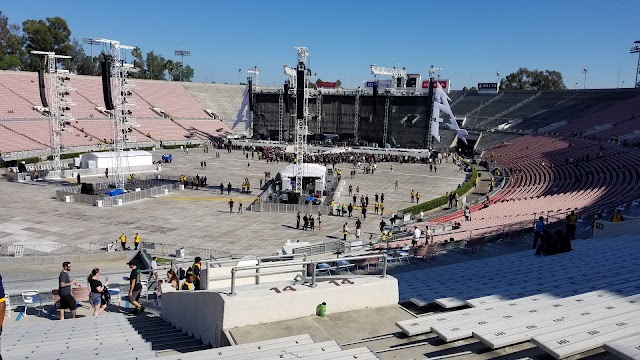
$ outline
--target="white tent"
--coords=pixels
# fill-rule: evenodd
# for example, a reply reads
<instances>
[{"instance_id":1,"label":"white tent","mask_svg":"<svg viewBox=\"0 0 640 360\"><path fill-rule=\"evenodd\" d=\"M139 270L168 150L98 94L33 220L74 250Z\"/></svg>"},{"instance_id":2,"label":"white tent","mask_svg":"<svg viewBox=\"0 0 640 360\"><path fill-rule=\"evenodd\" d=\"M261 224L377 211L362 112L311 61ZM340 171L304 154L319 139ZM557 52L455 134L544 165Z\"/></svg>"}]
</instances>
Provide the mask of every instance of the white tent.
<instances>
[{"instance_id":1,"label":"white tent","mask_svg":"<svg viewBox=\"0 0 640 360\"><path fill-rule=\"evenodd\" d=\"M307 177L318 178L324 180L326 176L326 167L318 164L309 163L305 163L303 166L303 177ZM289 164L281 173L282 176L286 178L295 178L295 171L294 164Z\"/></svg>"},{"instance_id":2,"label":"white tent","mask_svg":"<svg viewBox=\"0 0 640 360\"><path fill-rule=\"evenodd\" d=\"M114 168L116 163L116 152L95 152L93 153L81 154L80 168L96 168L100 169L107 168ZM152 154L146 151L134 150L136 151L123 151L122 153L123 159L122 166L126 168L136 166L153 165Z\"/></svg>"}]
</instances>

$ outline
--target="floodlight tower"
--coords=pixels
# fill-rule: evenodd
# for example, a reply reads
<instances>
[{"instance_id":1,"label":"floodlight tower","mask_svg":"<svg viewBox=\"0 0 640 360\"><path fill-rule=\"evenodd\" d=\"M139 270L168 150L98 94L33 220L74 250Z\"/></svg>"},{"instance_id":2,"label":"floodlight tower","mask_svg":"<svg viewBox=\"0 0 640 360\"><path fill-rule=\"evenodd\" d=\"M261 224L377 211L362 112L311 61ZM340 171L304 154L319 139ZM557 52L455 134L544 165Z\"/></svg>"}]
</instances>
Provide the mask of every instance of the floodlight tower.
<instances>
[{"instance_id":1,"label":"floodlight tower","mask_svg":"<svg viewBox=\"0 0 640 360\"><path fill-rule=\"evenodd\" d=\"M48 94L49 102L48 107L50 122L51 133L50 134L53 165L53 170L61 170L60 154L62 145L61 142L61 135L65 128L65 122L73 120L70 113L63 113L67 110L70 110L69 105L75 105L68 99L64 99L69 92L74 90L69 84L64 82L71 80L68 76L69 72L68 70L57 69L57 59L70 59L70 56L58 55L52 52L35 51L31 51L32 54L43 56L43 60L48 66L47 72L49 77L48 86Z\"/></svg>"},{"instance_id":2,"label":"floodlight tower","mask_svg":"<svg viewBox=\"0 0 640 360\"><path fill-rule=\"evenodd\" d=\"M259 70L256 65L253 69L248 69L246 73L250 75L248 76L252 76L254 79L253 83L255 88L257 88L259 85L259 78L260 70Z\"/></svg>"},{"instance_id":3,"label":"floodlight tower","mask_svg":"<svg viewBox=\"0 0 640 360\"><path fill-rule=\"evenodd\" d=\"M638 60L636 72L635 85L636 88L640 88L640 40L634 42L635 45L630 49L630 53L632 54L634 53L638 53Z\"/></svg>"},{"instance_id":4,"label":"floodlight tower","mask_svg":"<svg viewBox=\"0 0 640 360\"><path fill-rule=\"evenodd\" d=\"M585 88L586 90L586 85L588 70L587 65L585 65L585 66L582 70L582 71L584 75L583 91Z\"/></svg>"},{"instance_id":5,"label":"floodlight tower","mask_svg":"<svg viewBox=\"0 0 640 360\"><path fill-rule=\"evenodd\" d=\"M184 57L186 56L190 56L190 51L186 50L176 50L175 53L176 56L181 56L180 70L180 80L182 83L182 71L184 64Z\"/></svg>"},{"instance_id":6,"label":"floodlight tower","mask_svg":"<svg viewBox=\"0 0 640 360\"><path fill-rule=\"evenodd\" d=\"M295 47L297 52L296 81L295 90L296 88L296 125L295 144L296 162L294 166L294 170L296 182L295 192L302 195L303 189L302 179L303 180L304 159L308 129L309 105L309 90L307 84L308 70L308 61L309 53L307 47Z\"/></svg>"},{"instance_id":7,"label":"floodlight tower","mask_svg":"<svg viewBox=\"0 0 640 360\"><path fill-rule=\"evenodd\" d=\"M112 117L113 145L112 150L115 154L115 176L116 188L120 189L124 189L125 183L124 149L127 142L136 140L130 134L133 130L130 128L139 126L132 117L128 116L131 114L130 108L135 105L131 98L127 98L134 84L127 78L128 72L133 69L133 65L125 63L121 56L123 51L131 50L136 47L121 44L118 40L99 39L93 39L97 42L109 45L111 55L111 82L114 108Z\"/></svg>"}]
</instances>

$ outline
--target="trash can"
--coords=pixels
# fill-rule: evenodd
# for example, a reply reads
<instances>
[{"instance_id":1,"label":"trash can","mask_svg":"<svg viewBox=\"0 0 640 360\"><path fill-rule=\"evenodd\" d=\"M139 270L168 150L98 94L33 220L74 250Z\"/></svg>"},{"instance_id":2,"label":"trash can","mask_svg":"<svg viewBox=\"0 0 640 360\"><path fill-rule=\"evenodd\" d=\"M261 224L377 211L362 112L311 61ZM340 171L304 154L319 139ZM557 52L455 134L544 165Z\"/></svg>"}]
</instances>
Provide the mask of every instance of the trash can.
<instances>
[{"instance_id":1,"label":"trash can","mask_svg":"<svg viewBox=\"0 0 640 360\"><path fill-rule=\"evenodd\" d=\"M64 197L64 202L71 202L71 196L67 195L65 196Z\"/></svg>"},{"instance_id":2,"label":"trash can","mask_svg":"<svg viewBox=\"0 0 640 360\"><path fill-rule=\"evenodd\" d=\"M185 252L184 248L181 248L176 250L176 257L181 258L181 259L185 257Z\"/></svg>"},{"instance_id":3,"label":"trash can","mask_svg":"<svg viewBox=\"0 0 640 360\"><path fill-rule=\"evenodd\" d=\"M123 202L123 200L121 199L116 199L116 205L118 206L122 206Z\"/></svg>"},{"instance_id":4,"label":"trash can","mask_svg":"<svg viewBox=\"0 0 640 360\"><path fill-rule=\"evenodd\" d=\"M101 200L96 200L95 206L98 207L103 207L103 201Z\"/></svg>"},{"instance_id":5,"label":"trash can","mask_svg":"<svg viewBox=\"0 0 640 360\"><path fill-rule=\"evenodd\" d=\"M179 186L179 190L185 190L185 188L184 184L180 184Z\"/></svg>"},{"instance_id":6,"label":"trash can","mask_svg":"<svg viewBox=\"0 0 640 360\"><path fill-rule=\"evenodd\" d=\"M164 195L168 195L169 193L168 189L164 189Z\"/></svg>"},{"instance_id":7,"label":"trash can","mask_svg":"<svg viewBox=\"0 0 640 360\"><path fill-rule=\"evenodd\" d=\"M317 305L316 311L316 315L320 317L325 317L326 311L326 302L320 303L322 304Z\"/></svg>"}]
</instances>

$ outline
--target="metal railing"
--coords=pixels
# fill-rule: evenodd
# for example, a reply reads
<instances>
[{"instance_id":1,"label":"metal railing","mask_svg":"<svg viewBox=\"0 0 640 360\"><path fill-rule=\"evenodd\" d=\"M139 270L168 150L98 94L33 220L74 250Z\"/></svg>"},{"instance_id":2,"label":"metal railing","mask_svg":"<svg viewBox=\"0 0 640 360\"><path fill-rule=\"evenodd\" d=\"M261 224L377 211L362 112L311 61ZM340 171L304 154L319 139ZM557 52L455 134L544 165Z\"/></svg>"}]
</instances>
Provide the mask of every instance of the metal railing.
<instances>
[{"instance_id":1,"label":"metal railing","mask_svg":"<svg viewBox=\"0 0 640 360\"><path fill-rule=\"evenodd\" d=\"M180 246L173 244L166 244L154 242L141 242L141 249L145 250L154 255L162 255L166 256L170 255L179 258L183 253L185 257L194 257L199 256L204 259L214 259L231 257L231 254L225 251L207 248L187 247ZM183 252L179 251L183 249Z\"/></svg>"},{"instance_id":2,"label":"metal railing","mask_svg":"<svg viewBox=\"0 0 640 360\"><path fill-rule=\"evenodd\" d=\"M252 204L252 210L260 212L292 213L296 213L298 212L307 214L316 214L319 212L326 215L330 215L332 212L332 207L325 205L290 204L276 203L270 203L261 202Z\"/></svg>"},{"instance_id":3,"label":"metal railing","mask_svg":"<svg viewBox=\"0 0 640 360\"><path fill-rule=\"evenodd\" d=\"M69 197L69 201L92 205L98 205L97 201L102 201L101 205L105 207L112 206L117 206L155 196L167 194L178 189L180 184L177 183L162 185L159 182L151 184L153 187L138 191L132 191L115 196L110 197L102 195L96 195L80 194L80 187L73 187L62 189L56 191L56 198L60 201L66 201L66 197ZM98 190L106 188L102 185L109 183L102 183L99 188L94 185L94 189Z\"/></svg>"},{"instance_id":4,"label":"metal railing","mask_svg":"<svg viewBox=\"0 0 640 360\"><path fill-rule=\"evenodd\" d=\"M341 261L348 261L361 260L373 258L383 259L383 271L381 277L386 279L387 271L387 267L386 254L375 254L373 255L368 255L322 260L294 261L283 263L267 264L252 266L236 266L231 269L231 285L230 294L231 296L236 295L236 278L255 277L259 279L261 269L300 265L303 269L288 269L269 273L269 274L300 273L300 277L304 280L308 282L310 287L315 287L317 280L317 264L322 263L335 263ZM244 275L237 275L236 272L244 270L256 270L256 274ZM306 278L308 265L312 265L312 276L310 280Z\"/></svg>"},{"instance_id":5,"label":"metal railing","mask_svg":"<svg viewBox=\"0 0 640 360\"><path fill-rule=\"evenodd\" d=\"M343 253L347 252L347 248L348 249L352 248L347 246L346 245L345 241L339 240L330 241L326 242L323 239L323 243L318 244L314 244L307 246L295 248L291 251L295 255L306 254L310 255L330 253L338 252Z\"/></svg>"},{"instance_id":6,"label":"metal railing","mask_svg":"<svg viewBox=\"0 0 640 360\"><path fill-rule=\"evenodd\" d=\"M18 245L14 244L0 247L0 256L10 256L14 257L33 256L47 256L54 255L83 254L107 251L108 244L84 243L81 244L48 244Z\"/></svg>"}]
</instances>

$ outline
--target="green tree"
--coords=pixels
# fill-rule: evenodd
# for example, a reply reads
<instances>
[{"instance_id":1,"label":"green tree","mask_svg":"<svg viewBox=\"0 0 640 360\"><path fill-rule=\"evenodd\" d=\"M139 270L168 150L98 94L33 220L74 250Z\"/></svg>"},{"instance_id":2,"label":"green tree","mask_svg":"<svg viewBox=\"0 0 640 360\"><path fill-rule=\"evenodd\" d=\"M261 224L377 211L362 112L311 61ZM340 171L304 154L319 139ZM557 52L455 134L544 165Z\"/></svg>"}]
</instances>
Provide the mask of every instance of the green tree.
<instances>
[{"instance_id":1,"label":"green tree","mask_svg":"<svg viewBox=\"0 0 640 360\"><path fill-rule=\"evenodd\" d=\"M136 69L139 69L139 71L131 74L131 77L138 78L146 78L145 64L141 50L139 47L134 47L136 48L132 49L131 54L133 57L133 64Z\"/></svg>"},{"instance_id":2,"label":"green tree","mask_svg":"<svg viewBox=\"0 0 640 360\"><path fill-rule=\"evenodd\" d=\"M180 80L184 81L191 82L194 76L194 69L190 67L190 65L183 66L182 62L174 62L174 70L171 75L172 81L180 81Z\"/></svg>"},{"instance_id":3,"label":"green tree","mask_svg":"<svg viewBox=\"0 0 640 360\"><path fill-rule=\"evenodd\" d=\"M43 20L27 20L22 23L23 39L25 46L25 50L28 55L32 50L42 51L49 51L64 55L71 55L72 47L69 41L71 32L65 20L59 17L54 17ZM37 70L40 62L40 57L30 56L28 63L24 66L25 70L32 71Z\"/></svg>"},{"instance_id":4,"label":"green tree","mask_svg":"<svg viewBox=\"0 0 640 360\"><path fill-rule=\"evenodd\" d=\"M9 23L8 17L4 16L0 10L0 70L17 70L20 68L25 57L22 40L19 34L20 30L19 25Z\"/></svg>"},{"instance_id":5,"label":"green tree","mask_svg":"<svg viewBox=\"0 0 640 360\"><path fill-rule=\"evenodd\" d=\"M542 71L534 69L533 71L526 68L520 68L515 72L510 74L501 80L500 87L505 90L561 90L566 89L561 73L553 70L546 70Z\"/></svg>"},{"instance_id":6,"label":"green tree","mask_svg":"<svg viewBox=\"0 0 640 360\"><path fill-rule=\"evenodd\" d=\"M341 88L342 83L339 79L337 80L336 81L336 88Z\"/></svg>"},{"instance_id":7,"label":"green tree","mask_svg":"<svg viewBox=\"0 0 640 360\"><path fill-rule=\"evenodd\" d=\"M148 78L155 80L164 80L164 75L165 65L166 59L160 55L156 55L153 51L149 51L146 56L146 67L148 75Z\"/></svg>"},{"instance_id":8,"label":"green tree","mask_svg":"<svg viewBox=\"0 0 640 360\"><path fill-rule=\"evenodd\" d=\"M468 89L465 85L465 88L464 86L462 90L464 91L468 91Z\"/></svg>"},{"instance_id":9,"label":"green tree","mask_svg":"<svg viewBox=\"0 0 640 360\"><path fill-rule=\"evenodd\" d=\"M70 71L80 75L99 75L98 67L96 62L97 58L92 58L86 54L82 45L78 40L74 38L70 45L71 45L70 53L71 59L71 67Z\"/></svg>"}]
</instances>

